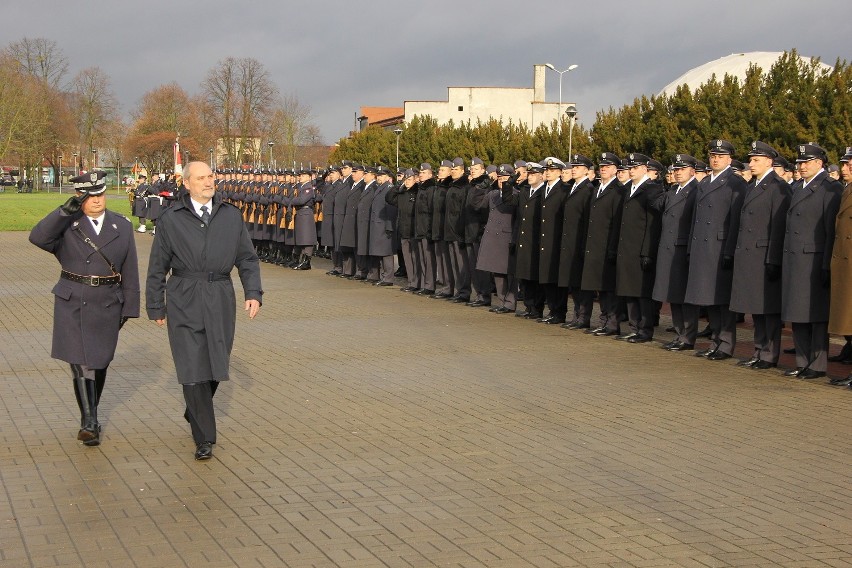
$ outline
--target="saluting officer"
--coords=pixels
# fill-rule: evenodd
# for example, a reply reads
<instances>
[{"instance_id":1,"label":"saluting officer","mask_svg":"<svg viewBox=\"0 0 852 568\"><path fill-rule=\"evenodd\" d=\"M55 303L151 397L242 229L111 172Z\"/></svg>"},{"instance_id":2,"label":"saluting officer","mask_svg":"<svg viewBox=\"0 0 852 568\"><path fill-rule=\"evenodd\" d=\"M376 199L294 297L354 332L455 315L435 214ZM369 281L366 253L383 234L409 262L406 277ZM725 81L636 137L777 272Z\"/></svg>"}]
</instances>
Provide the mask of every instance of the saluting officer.
<instances>
[{"instance_id":1,"label":"saluting officer","mask_svg":"<svg viewBox=\"0 0 852 568\"><path fill-rule=\"evenodd\" d=\"M537 319L541 318L545 301L543 293L538 283L539 271L539 247L541 219L541 202L544 184L543 173L545 167L536 162L522 162L523 166L515 166L515 181L511 178L502 187L502 200L518 208L515 218L514 235L512 241L515 245L515 262L514 273L524 297L525 310L516 314L516 318ZM517 170L523 168L523 182ZM512 190L517 187L517 192Z\"/></svg>"},{"instance_id":2,"label":"saluting officer","mask_svg":"<svg viewBox=\"0 0 852 568\"><path fill-rule=\"evenodd\" d=\"M572 182L565 184L566 194L563 213L558 285L572 294L574 307L572 317L561 326L568 329L589 329L593 302L593 294L582 289L582 281L585 246L588 228L588 219L591 200L594 194L594 185L587 175L594 170L593 162L587 157L581 154L573 154L569 163Z\"/></svg>"},{"instance_id":3,"label":"saluting officer","mask_svg":"<svg viewBox=\"0 0 852 568\"><path fill-rule=\"evenodd\" d=\"M106 210L105 172L94 171L71 178L77 194L36 224L29 237L30 242L54 255L61 264L60 280L54 287L54 323L51 357L70 363L75 395L82 416L77 438L89 447L99 445L101 428L96 413L106 379L107 369L114 357L120 329L127 319L139 317L140 295L137 256L131 222L123 216Z\"/></svg>"},{"instance_id":4,"label":"saluting officer","mask_svg":"<svg viewBox=\"0 0 852 568\"><path fill-rule=\"evenodd\" d=\"M515 170L510 164L502 164L496 169L497 181L493 188L484 195L478 194L470 205L476 209L486 208L488 213L477 258L476 270L493 274L497 299L497 304L488 311L499 314L514 312L516 307L516 288L514 276L513 230L517 208L504 201L502 195L504 186L508 197L516 195L518 190L510 186L508 180Z\"/></svg>"}]
</instances>

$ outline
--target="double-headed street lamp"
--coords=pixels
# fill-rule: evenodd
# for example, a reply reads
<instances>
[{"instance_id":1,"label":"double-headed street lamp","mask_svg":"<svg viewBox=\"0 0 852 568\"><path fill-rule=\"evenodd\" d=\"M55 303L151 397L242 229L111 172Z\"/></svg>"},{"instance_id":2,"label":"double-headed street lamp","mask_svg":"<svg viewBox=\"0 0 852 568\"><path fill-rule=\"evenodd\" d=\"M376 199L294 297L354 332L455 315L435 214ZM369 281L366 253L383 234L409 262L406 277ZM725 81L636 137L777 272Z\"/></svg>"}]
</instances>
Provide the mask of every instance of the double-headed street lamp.
<instances>
[{"instance_id":1,"label":"double-headed street lamp","mask_svg":"<svg viewBox=\"0 0 852 568\"><path fill-rule=\"evenodd\" d=\"M274 143L273 141L269 141L268 143L269 151L269 156L268 167L272 168L272 155Z\"/></svg>"},{"instance_id":2,"label":"double-headed street lamp","mask_svg":"<svg viewBox=\"0 0 852 568\"><path fill-rule=\"evenodd\" d=\"M77 159L79 155L77 152L73 152L72 155L74 159L74 175L75 177L79 174L77 169L78 165Z\"/></svg>"},{"instance_id":3,"label":"double-headed street lamp","mask_svg":"<svg viewBox=\"0 0 852 568\"><path fill-rule=\"evenodd\" d=\"M562 83L563 75L578 68L578 64L572 64L566 69L561 71L557 69L550 63L546 63L544 66L558 73L560 77L559 88L559 98L558 115L561 119L562 109Z\"/></svg>"},{"instance_id":4,"label":"double-headed street lamp","mask_svg":"<svg viewBox=\"0 0 852 568\"><path fill-rule=\"evenodd\" d=\"M569 120L569 159L573 160L572 146L573 134L573 130L575 122L576 117L578 113L577 110L576 105L572 104L566 108L565 113Z\"/></svg>"},{"instance_id":5,"label":"double-headed street lamp","mask_svg":"<svg viewBox=\"0 0 852 568\"><path fill-rule=\"evenodd\" d=\"M393 131L396 136L396 169L399 170L399 142L401 133L403 132L401 128L397 127Z\"/></svg>"}]
</instances>

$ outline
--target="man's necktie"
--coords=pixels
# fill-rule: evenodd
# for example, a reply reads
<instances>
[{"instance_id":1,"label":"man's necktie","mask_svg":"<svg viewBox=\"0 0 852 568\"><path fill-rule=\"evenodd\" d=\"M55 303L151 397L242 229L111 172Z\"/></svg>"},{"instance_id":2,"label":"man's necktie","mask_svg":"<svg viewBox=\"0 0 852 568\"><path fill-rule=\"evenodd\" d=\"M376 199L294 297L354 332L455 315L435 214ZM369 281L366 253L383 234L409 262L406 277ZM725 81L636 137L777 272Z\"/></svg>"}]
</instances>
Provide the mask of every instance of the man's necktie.
<instances>
[{"instance_id":1,"label":"man's necktie","mask_svg":"<svg viewBox=\"0 0 852 568\"><path fill-rule=\"evenodd\" d=\"M206 224L209 224L210 219L210 215L208 211L208 207L205 205L200 207L201 213L202 211L201 217L202 221Z\"/></svg>"}]
</instances>

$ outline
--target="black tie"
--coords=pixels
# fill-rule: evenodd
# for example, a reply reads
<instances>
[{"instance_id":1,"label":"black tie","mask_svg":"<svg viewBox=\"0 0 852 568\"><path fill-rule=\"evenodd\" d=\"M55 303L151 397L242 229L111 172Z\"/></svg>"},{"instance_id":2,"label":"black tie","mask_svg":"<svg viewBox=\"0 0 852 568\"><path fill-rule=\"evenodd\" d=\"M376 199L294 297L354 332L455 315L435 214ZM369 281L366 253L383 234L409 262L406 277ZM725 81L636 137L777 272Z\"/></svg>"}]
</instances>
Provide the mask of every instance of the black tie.
<instances>
[{"instance_id":1,"label":"black tie","mask_svg":"<svg viewBox=\"0 0 852 568\"><path fill-rule=\"evenodd\" d=\"M209 212L208 211L208 207L205 205L200 207L201 213L202 211L201 217L202 221L206 224L209 224L210 216Z\"/></svg>"}]
</instances>

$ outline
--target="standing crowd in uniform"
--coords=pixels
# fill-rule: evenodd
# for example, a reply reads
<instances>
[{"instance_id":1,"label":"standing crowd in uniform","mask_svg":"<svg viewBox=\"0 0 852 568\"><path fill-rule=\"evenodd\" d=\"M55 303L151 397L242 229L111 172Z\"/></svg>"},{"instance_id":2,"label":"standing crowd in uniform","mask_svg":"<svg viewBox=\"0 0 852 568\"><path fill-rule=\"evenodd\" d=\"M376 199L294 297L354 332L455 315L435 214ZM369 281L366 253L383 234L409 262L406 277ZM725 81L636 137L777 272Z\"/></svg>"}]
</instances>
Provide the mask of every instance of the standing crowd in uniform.
<instances>
[{"instance_id":1,"label":"standing crowd in uniform","mask_svg":"<svg viewBox=\"0 0 852 568\"><path fill-rule=\"evenodd\" d=\"M781 330L787 321L792 327L796 366L784 373L807 380L826 376L830 333L848 338L841 354L831 358L852 364L852 308L844 291L852 275L849 264L852 233L852 148L847 148L840 167L829 165L825 149L814 143L799 144L794 167L770 145L757 140L745 151L746 163L738 161L732 143L719 139L708 142L706 163L684 153L673 156L669 167L639 152L622 157L606 151L594 160L576 153L566 163L555 157L490 166L477 156L468 162L459 157L397 171L345 161L326 170L217 170L217 191L239 208L260 260L301 270L310 269L314 253L332 259L330 275L380 286L392 286L396 259L408 284L401 291L531 320L629 343L652 342L663 303L670 304L674 339L661 346L668 351L688 351L714 362L732 358L737 343L737 322L749 314L754 322L754 352L737 365L761 370L776 367L781 353ZM702 336L711 339L707 349L695 347ZM852 386L852 375L830 382ZM706 329L698 330L702 314L710 321ZM595 301L599 306L597 320L592 318Z\"/></svg>"}]
</instances>

